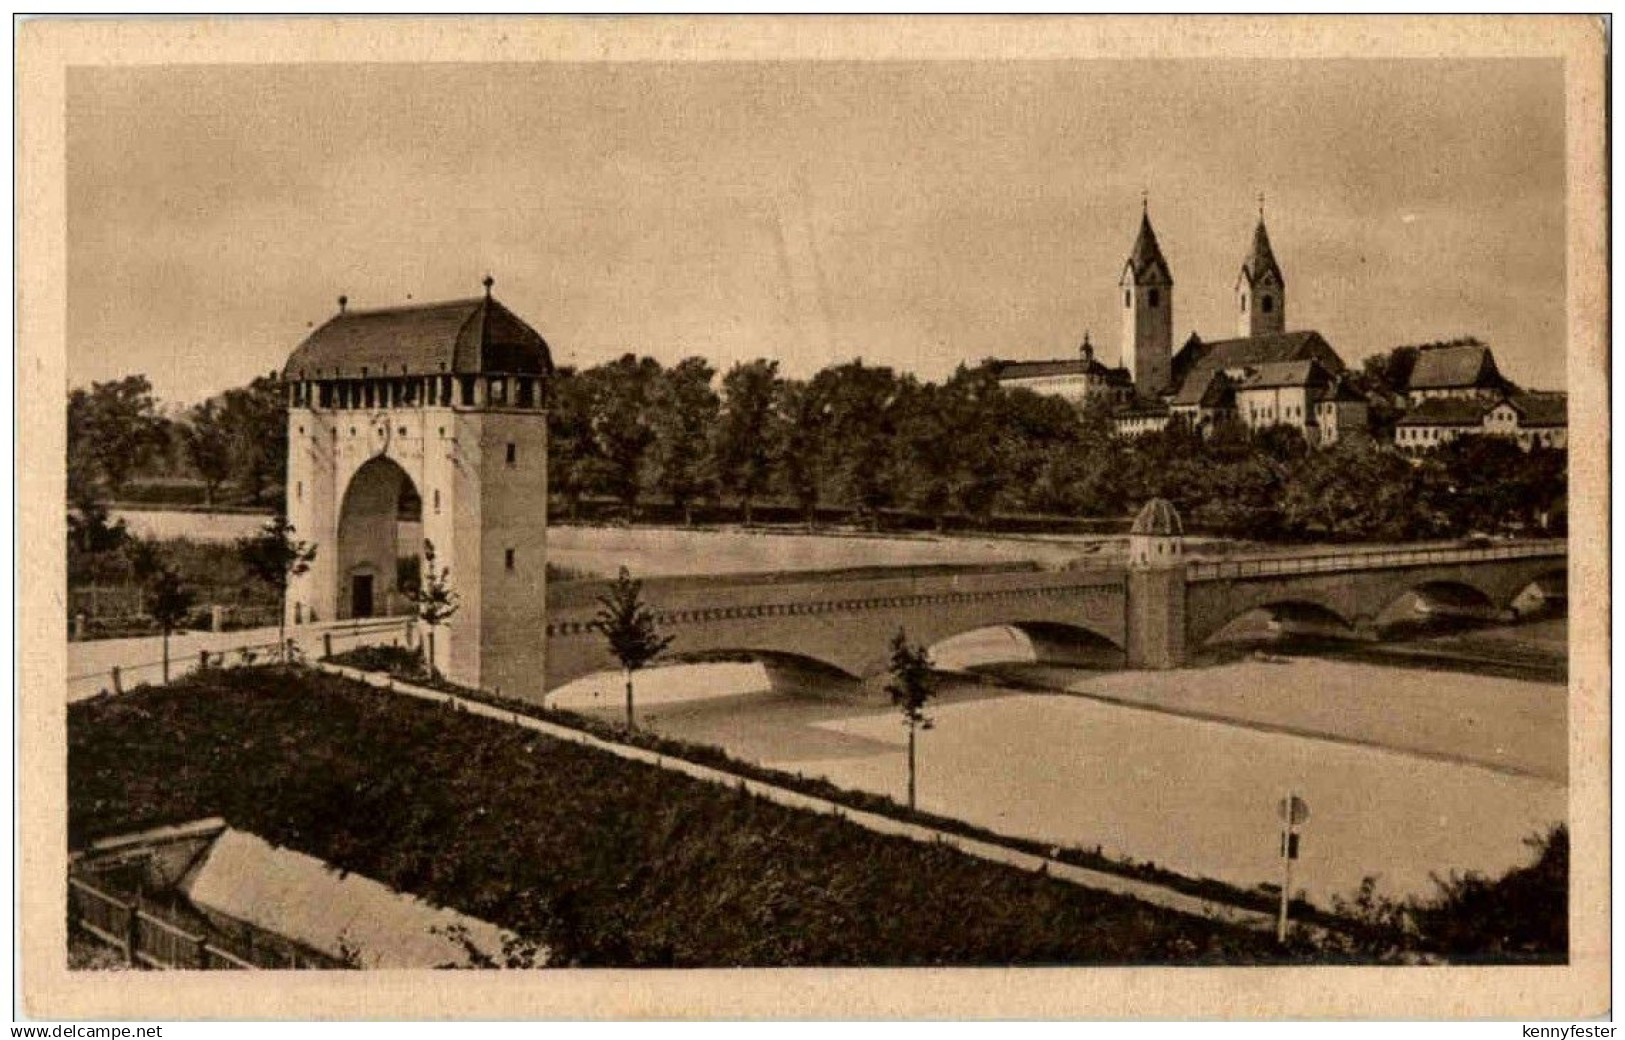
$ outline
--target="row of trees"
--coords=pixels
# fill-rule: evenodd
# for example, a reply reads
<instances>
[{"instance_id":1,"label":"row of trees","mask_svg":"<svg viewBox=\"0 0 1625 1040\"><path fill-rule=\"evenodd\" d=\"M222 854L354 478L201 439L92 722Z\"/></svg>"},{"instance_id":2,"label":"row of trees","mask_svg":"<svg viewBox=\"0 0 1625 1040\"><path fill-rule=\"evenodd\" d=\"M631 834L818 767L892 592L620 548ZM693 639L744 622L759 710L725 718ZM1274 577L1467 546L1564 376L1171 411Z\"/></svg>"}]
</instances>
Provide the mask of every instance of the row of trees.
<instances>
[{"instance_id":1,"label":"row of trees","mask_svg":"<svg viewBox=\"0 0 1625 1040\"><path fill-rule=\"evenodd\" d=\"M807 381L784 378L769 359L738 363L719 380L704 359L690 358L664 371L652 358L628 356L584 371L562 370L555 384L550 423L551 482L566 515L574 516L586 496L612 496L632 516L646 494L668 497L685 516L702 499L736 505L745 519L762 500L792 501L810 521L820 506L839 506L876 525L888 510L907 510L942 522L951 514L985 525L998 513L1120 518L1153 495L1170 499L1200 528L1237 537L1367 539L1450 536L1478 530L1555 528L1566 489L1566 452L1546 450L1524 453L1508 440L1469 437L1418 460L1375 438L1355 438L1326 450L1313 450L1297 429L1283 426L1255 431L1236 421L1202 436L1176 425L1161 433L1130 440L1117 436L1108 413L1028 391L1003 388L983 369L962 366L941 385L857 361L828 367Z\"/></svg>"},{"instance_id":2,"label":"row of trees","mask_svg":"<svg viewBox=\"0 0 1625 1040\"><path fill-rule=\"evenodd\" d=\"M555 512L575 520L586 500L612 500L629 519L653 498L668 502L687 521L702 502L735 508L747 523L760 503L790 506L811 523L822 509L843 509L873 527L902 510L942 526L948 519L988 526L996 514L1117 518L1154 495L1172 499L1191 522L1217 533L1254 538L1391 538L1443 536L1490 528L1553 528L1564 500L1566 454L1545 450L1526 455L1505 442L1473 437L1414 461L1377 436L1314 452L1294 428L1248 429L1238 423L1201 437L1177 427L1133 440L1118 437L1108 413L1030 391L1001 387L984 367L962 366L940 384L858 360L829 366L807 380L784 377L773 360L742 361L721 374L699 356L665 368L652 358L629 355L583 370L560 368L552 385L549 414L550 476ZM282 478L286 431L281 386L270 376L196 406L176 420L161 417L143 376L76 390L70 400L69 475L75 503L116 497L137 470L166 458L204 483L208 500L229 480L249 499L271 499ZM1376 401L1392 395L1418 348L1401 348L1369 362L1358 375Z\"/></svg>"},{"instance_id":3,"label":"row of trees","mask_svg":"<svg viewBox=\"0 0 1625 1040\"><path fill-rule=\"evenodd\" d=\"M174 414L162 410L145 375L133 375L70 391L67 418L67 466L69 497L75 504L119 498L139 474L196 477L204 486L206 504L212 504L224 484L231 483L248 503L271 503L280 492L285 473L286 439L285 395L274 372Z\"/></svg>"}]
</instances>

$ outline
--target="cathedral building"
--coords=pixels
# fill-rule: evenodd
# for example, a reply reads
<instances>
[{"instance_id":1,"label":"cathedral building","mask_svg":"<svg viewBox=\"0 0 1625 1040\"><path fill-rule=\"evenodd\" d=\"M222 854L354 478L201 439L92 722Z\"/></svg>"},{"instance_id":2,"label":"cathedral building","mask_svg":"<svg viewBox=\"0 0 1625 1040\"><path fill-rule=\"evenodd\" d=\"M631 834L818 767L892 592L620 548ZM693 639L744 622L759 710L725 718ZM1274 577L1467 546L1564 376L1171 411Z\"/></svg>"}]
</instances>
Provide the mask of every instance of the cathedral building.
<instances>
[{"instance_id":1,"label":"cathedral building","mask_svg":"<svg viewBox=\"0 0 1625 1040\"><path fill-rule=\"evenodd\" d=\"M1145 208L1140 227L1119 281L1123 311L1122 362L1133 378L1133 399L1115 413L1118 432L1133 436L1156 430L1175 420L1204 431L1225 420L1236 419L1253 428L1284 424L1298 428L1311 443L1326 445L1367 427L1366 400L1344 382L1345 364L1319 332L1286 330L1287 282L1271 246L1262 211L1233 287L1236 304L1237 336L1208 342L1193 333L1175 354L1172 350L1174 280Z\"/></svg>"}]
</instances>

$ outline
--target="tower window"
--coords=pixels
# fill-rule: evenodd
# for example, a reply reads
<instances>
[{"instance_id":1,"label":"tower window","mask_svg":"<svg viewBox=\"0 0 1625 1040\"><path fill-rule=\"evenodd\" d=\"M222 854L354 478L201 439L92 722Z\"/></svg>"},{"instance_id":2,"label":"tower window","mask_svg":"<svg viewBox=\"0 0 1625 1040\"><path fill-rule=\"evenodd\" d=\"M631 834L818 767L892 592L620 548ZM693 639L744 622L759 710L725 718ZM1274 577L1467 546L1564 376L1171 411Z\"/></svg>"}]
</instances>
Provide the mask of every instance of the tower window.
<instances>
[{"instance_id":1,"label":"tower window","mask_svg":"<svg viewBox=\"0 0 1625 1040\"><path fill-rule=\"evenodd\" d=\"M1159 290L1153 287L1149 292L1149 306L1155 308L1159 306L1160 300Z\"/></svg>"},{"instance_id":2,"label":"tower window","mask_svg":"<svg viewBox=\"0 0 1625 1040\"><path fill-rule=\"evenodd\" d=\"M1247 310L1247 297L1245 293L1243 293L1240 298L1240 310L1244 312Z\"/></svg>"},{"instance_id":3,"label":"tower window","mask_svg":"<svg viewBox=\"0 0 1625 1040\"><path fill-rule=\"evenodd\" d=\"M505 569L510 572L515 571L515 558L516 554L514 548L509 548L505 550Z\"/></svg>"},{"instance_id":4,"label":"tower window","mask_svg":"<svg viewBox=\"0 0 1625 1040\"><path fill-rule=\"evenodd\" d=\"M1124 302L1125 308L1131 307L1131 291L1125 289L1124 296Z\"/></svg>"},{"instance_id":5,"label":"tower window","mask_svg":"<svg viewBox=\"0 0 1625 1040\"><path fill-rule=\"evenodd\" d=\"M1273 306L1273 302L1272 297L1266 295L1261 298L1261 308L1264 314L1268 314L1272 312Z\"/></svg>"},{"instance_id":6,"label":"tower window","mask_svg":"<svg viewBox=\"0 0 1625 1040\"><path fill-rule=\"evenodd\" d=\"M434 511L438 516L440 511L441 497L439 489L434 489L432 498Z\"/></svg>"},{"instance_id":7,"label":"tower window","mask_svg":"<svg viewBox=\"0 0 1625 1040\"><path fill-rule=\"evenodd\" d=\"M511 466L515 464L517 459L517 447L515 443L509 442L506 446L506 463Z\"/></svg>"}]
</instances>

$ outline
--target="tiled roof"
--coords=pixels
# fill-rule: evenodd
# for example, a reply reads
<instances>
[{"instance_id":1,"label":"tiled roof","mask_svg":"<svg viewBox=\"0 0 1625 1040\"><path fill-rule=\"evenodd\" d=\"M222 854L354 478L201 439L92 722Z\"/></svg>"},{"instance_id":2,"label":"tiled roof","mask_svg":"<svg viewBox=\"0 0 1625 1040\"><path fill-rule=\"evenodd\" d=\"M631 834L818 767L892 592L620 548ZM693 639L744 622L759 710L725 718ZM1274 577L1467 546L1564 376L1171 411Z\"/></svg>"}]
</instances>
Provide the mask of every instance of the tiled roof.
<instances>
[{"instance_id":1,"label":"tiled roof","mask_svg":"<svg viewBox=\"0 0 1625 1040\"><path fill-rule=\"evenodd\" d=\"M283 371L286 379L360 378L364 368L369 376L420 375L487 372L543 374L553 369L548 345L538 333L493 298L477 298L388 309L343 311L312 332L290 357Z\"/></svg>"},{"instance_id":2,"label":"tiled roof","mask_svg":"<svg viewBox=\"0 0 1625 1040\"><path fill-rule=\"evenodd\" d=\"M1104 375L1107 370L1099 361L1087 362L1081 359L1062 359L1058 360L1006 361L1001 360L990 362L988 366L990 372L998 380L1033 378L1048 376L1093 374Z\"/></svg>"},{"instance_id":3,"label":"tiled roof","mask_svg":"<svg viewBox=\"0 0 1625 1040\"><path fill-rule=\"evenodd\" d=\"M1520 414L1520 426L1533 427L1567 427L1566 393L1540 393L1515 395L1507 399Z\"/></svg>"},{"instance_id":4,"label":"tiled roof","mask_svg":"<svg viewBox=\"0 0 1625 1040\"><path fill-rule=\"evenodd\" d=\"M1270 363L1315 360L1332 375L1344 370L1343 362L1316 331L1300 331L1218 341L1200 345L1200 352L1192 361L1174 397L1174 404L1197 404L1215 374L1230 369L1258 368Z\"/></svg>"},{"instance_id":5,"label":"tiled roof","mask_svg":"<svg viewBox=\"0 0 1625 1040\"><path fill-rule=\"evenodd\" d=\"M1262 216L1256 227L1250 252L1242 267L1241 276L1250 285L1256 285L1265 274L1273 274L1276 284L1284 287L1284 277L1273 255Z\"/></svg>"},{"instance_id":6,"label":"tiled roof","mask_svg":"<svg viewBox=\"0 0 1625 1040\"><path fill-rule=\"evenodd\" d=\"M1409 390L1472 387L1500 387L1507 384L1497 370L1490 347L1481 345L1463 345L1422 350L1419 354L1408 383Z\"/></svg>"},{"instance_id":7,"label":"tiled roof","mask_svg":"<svg viewBox=\"0 0 1625 1040\"><path fill-rule=\"evenodd\" d=\"M1367 402L1367 397L1344 380L1339 379L1334 381L1329 385L1316 390L1313 395L1314 401Z\"/></svg>"},{"instance_id":8,"label":"tiled roof","mask_svg":"<svg viewBox=\"0 0 1625 1040\"><path fill-rule=\"evenodd\" d=\"M1119 283L1172 285L1171 272L1161 251L1147 213L1142 213L1142 221L1131 254L1126 263L1123 277Z\"/></svg>"},{"instance_id":9,"label":"tiled roof","mask_svg":"<svg viewBox=\"0 0 1625 1040\"><path fill-rule=\"evenodd\" d=\"M1313 359L1263 363L1252 369L1251 374L1241 381L1240 389L1259 389L1279 387L1321 385L1329 382L1329 377L1323 367Z\"/></svg>"},{"instance_id":10,"label":"tiled roof","mask_svg":"<svg viewBox=\"0 0 1625 1040\"><path fill-rule=\"evenodd\" d=\"M1494 406L1481 400L1452 398L1431 398L1422 402L1398 420L1397 426L1481 426L1486 413Z\"/></svg>"}]
</instances>

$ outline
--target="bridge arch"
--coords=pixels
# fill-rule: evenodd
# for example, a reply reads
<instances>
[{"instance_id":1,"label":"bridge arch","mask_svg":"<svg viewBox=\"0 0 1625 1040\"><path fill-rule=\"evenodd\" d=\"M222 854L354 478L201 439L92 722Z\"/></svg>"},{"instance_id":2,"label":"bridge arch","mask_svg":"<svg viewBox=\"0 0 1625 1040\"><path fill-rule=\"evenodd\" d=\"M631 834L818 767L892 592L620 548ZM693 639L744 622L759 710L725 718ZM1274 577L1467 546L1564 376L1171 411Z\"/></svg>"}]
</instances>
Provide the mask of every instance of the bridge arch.
<instances>
[{"instance_id":1,"label":"bridge arch","mask_svg":"<svg viewBox=\"0 0 1625 1040\"><path fill-rule=\"evenodd\" d=\"M981 625L938 636L928 647L935 664L945 670L967 670L990 664L1031 663L1098 668L1121 668L1125 659L1124 648L1118 640L1087 625L1050 620L1012 620Z\"/></svg>"},{"instance_id":2,"label":"bridge arch","mask_svg":"<svg viewBox=\"0 0 1625 1040\"><path fill-rule=\"evenodd\" d=\"M1565 569L1556 569L1535 576L1512 593L1504 605L1514 618L1525 618L1535 615L1551 615L1565 612L1567 601L1567 573Z\"/></svg>"},{"instance_id":3,"label":"bridge arch","mask_svg":"<svg viewBox=\"0 0 1625 1040\"><path fill-rule=\"evenodd\" d=\"M756 693L765 690L824 699L850 700L863 697L862 679L835 664L807 655L782 650L742 648L710 648L685 652L675 649L638 674L635 682L640 689L651 689L664 699L691 702ZM623 675L614 667L604 667L578 676L548 691L549 703L568 707L592 706L587 697L608 690L619 696Z\"/></svg>"},{"instance_id":4,"label":"bridge arch","mask_svg":"<svg viewBox=\"0 0 1625 1040\"><path fill-rule=\"evenodd\" d=\"M419 560L422 549L422 504L418 489L406 471L392 459L380 454L360 466L351 478L341 499L335 547L338 617L345 618L393 614L404 610L405 600L398 590L398 571L403 560Z\"/></svg>"},{"instance_id":5,"label":"bridge arch","mask_svg":"<svg viewBox=\"0 0 1625 1040\"><path fill-rule=\"evenodd\" d=\"M1287 595L1260 599L1253 602L1243 602L1230 609L1218 622L1191 633L1193 649L1214 643L1263 635L1277 630L1282 624L1313 625L1330 631L1326 633L1353 638L1357 633L1357 623L1337 606L1315 597ZM1268 626L1259 625L1253 630L1253 623L1267 618Z\"/></svg>"}]
</instances>

